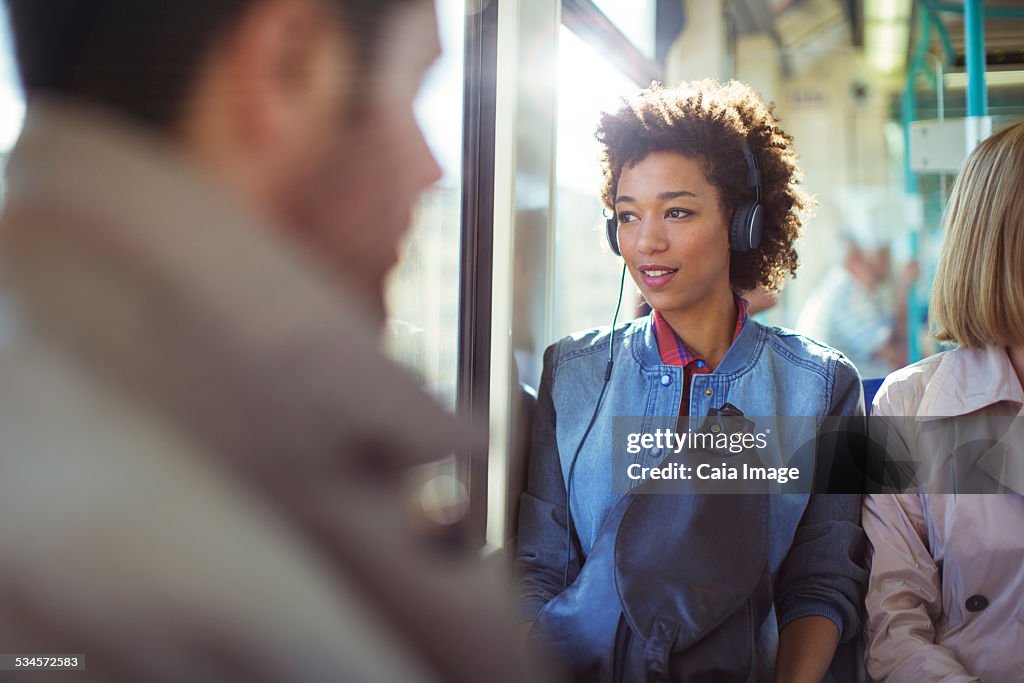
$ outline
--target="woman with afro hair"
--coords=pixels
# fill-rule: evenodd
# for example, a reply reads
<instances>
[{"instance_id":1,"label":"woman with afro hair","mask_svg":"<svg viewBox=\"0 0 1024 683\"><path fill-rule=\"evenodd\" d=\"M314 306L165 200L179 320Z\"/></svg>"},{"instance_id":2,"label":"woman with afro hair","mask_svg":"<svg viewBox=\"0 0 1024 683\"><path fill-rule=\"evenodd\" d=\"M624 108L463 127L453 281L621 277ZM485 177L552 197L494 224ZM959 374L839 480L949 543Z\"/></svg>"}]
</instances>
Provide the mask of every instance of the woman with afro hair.
<instances>
[{"instance_id":1,"label":"woman with afro hair","mask_svg":"<svg viewBox=\"0 0 1024 683\"><path fill-rule=\"evenodd\" d=\"M560 660L578 681L826 681L838 644L858 638L865 576L859 495L813 493L811 485L781 494L701 493L700 487L651 489L653 482L633 476L679 460L671 445L645 443L626 450L621 431L654 431L659 425L716 432L723 417L749 425L769 424L776 451L808 481L815 478L814 432L826 418L864 415L858 372L840 352L791 331L759 324L748 316L742 293L759 287L777 291L798 266L794 243L801 231L801 215L813 202L801 188L792 138L781 130L772 110L746 84L699 81L668 88L654 85L602 118L596 135L604 147L602 200L609 212L608 239L652 309L650 316L568 337L547 348L535 419L527 488L521 499L517 556L522 617L530 641Z\"/></svg>"}]
</instances>

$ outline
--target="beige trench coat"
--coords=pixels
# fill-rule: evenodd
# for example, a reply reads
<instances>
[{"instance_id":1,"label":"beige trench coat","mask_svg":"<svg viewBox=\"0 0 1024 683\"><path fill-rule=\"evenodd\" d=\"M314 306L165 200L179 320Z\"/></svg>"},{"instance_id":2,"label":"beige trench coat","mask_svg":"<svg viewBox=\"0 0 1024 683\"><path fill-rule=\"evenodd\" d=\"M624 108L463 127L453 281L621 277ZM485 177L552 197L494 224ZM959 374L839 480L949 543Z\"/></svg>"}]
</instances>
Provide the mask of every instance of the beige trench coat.
<instances>
[{"instance_id":1,"label":"beige trench coat","mask_svg":"<svg viewBox=\"0 0 1024 683\"><path fill-rule=\"evenodd\" d=\"M867 599L867 670L877 682L983 682L1024 681L1024 494L1024 439L1020 438L1020 417L1024 394L1004 348L955 350L922 361L889 376L875 400L873 415L906 416L907 439L919 452L939 454L949 451L951 435L959 444L986 437L1001 443L978 460L979 473L994 477L1014 492L1002 494L930 493L867 496L862 521L870 542L871 571ZM1000 429L999 435L978 433L986 427Z\"/></svg>"}]
</instances>

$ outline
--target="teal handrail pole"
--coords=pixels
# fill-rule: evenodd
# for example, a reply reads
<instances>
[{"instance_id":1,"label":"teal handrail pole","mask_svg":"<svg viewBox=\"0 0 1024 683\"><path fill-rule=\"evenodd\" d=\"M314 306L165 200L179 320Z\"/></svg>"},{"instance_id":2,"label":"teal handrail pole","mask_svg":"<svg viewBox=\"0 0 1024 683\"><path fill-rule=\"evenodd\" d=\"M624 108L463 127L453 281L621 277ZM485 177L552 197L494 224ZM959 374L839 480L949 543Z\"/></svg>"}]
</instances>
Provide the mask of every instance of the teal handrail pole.
<instances>
[{"instance_id":1,"label":"teal handrail pole","mask_svg":"<svg viewBox=\"0 0 1024 683\"><path fill-rule=\"evenodd\" d=\"M920 24L917 44L913 55L908 66L907 77L902 99L902 117L905 151L903 163L904 167L905 193L910 194L916 194L918 190L916 174L912 171L909 151L910 135L910 124L916 117L915 85L918 75L924 64L924 56L931 38L931 24L927 19L924 12L918 14Z\"/></svg>"},{"instance_id":2,"label":"teal handrail pole","mask_svg":"<svg viewBox=\"0 0 1024 683\"><path fill-rule=\"evenodd\" d=\"M907 78L902 100L901 114L904 137L904 184L907 201L913 203L915 208L921 206L917 177L912 169L910 155L910 124L916 117L915 84L919 73L924 66L924 57L930 43L932 23L929 19L927 11L918 12L920 29L914 53L908 66ZM921 305L916 295L915 288L911 287L907 294L906 325L907 347L907 362L912 363L922 358L918 336L919 322L922 314ZM919 227L915 224L908 233L909 252L912 259L919 260Z\"/></svg>"},{"instance_id":3,"label":"teal handrail pole","mask_svg":"<svg viewBox=\"0 0 1024 683\"><path fill-rule=\"evenodd\" d=\"M918 0L923 9L926 11L929 18L939 37L943 50L946 65L953 65L955 57L955 51L948 31L939 14L941 10L937 5L936 0Z\"/></svg>"},{"instance_id":4,"label":"teal handrail pole","mask_svg":"<svg viewBox=\"0 0 1024 683\"><path fill-rule=\"evenodd\" d=\"M983 4L982 0L964 0L965 63L967 76L967 116L985 116L987 112L987 92L985 78L985 48Z\"/></svg>"}]
</instances>

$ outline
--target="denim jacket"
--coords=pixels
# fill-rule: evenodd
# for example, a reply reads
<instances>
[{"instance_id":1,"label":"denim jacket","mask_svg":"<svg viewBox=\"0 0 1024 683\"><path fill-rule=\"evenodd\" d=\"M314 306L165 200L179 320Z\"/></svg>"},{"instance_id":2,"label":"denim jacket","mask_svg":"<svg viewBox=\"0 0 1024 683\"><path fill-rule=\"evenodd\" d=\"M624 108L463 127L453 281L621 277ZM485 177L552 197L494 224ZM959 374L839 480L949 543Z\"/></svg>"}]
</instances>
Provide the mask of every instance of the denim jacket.
<instances>
[{"instance_id":1,"label":"denim jacket","mask_svg":"<svg viewBox=\"0 0 1024 683\"><path fill-rule=\"evenodd\" d=\"M568 337L546 349L530 458L528 486L521 499L517 559L523 620L535 620L543 607L564 589L567 555L570 585L595 542L604 520L621 495L614 493L611 481L612 416L677 416L683 390L683 368L662 364L650 315L615 328L612 376L598 415L577 459L572 482L572 523L579 542L568 551L566 528L566 482L570 464L595 408L609 358L610 328L604 328ZM786 493L769 496L768 568L774 582L775 610L762 626L758 646L771 667L780 630L793 620L817 614L833 621L845 642L857 635L866 573L860 564L865 540L859 524L860 496ZM688 415L701 418L728 401L750 416L792 416L863 415L862 387L856 369L841 353L793 332L748 320L714 373L693 375ZM801 443L806 434L783 435L780 444ZM785 422L793 430L814 420Z\"/></svg>"}]
</instances>

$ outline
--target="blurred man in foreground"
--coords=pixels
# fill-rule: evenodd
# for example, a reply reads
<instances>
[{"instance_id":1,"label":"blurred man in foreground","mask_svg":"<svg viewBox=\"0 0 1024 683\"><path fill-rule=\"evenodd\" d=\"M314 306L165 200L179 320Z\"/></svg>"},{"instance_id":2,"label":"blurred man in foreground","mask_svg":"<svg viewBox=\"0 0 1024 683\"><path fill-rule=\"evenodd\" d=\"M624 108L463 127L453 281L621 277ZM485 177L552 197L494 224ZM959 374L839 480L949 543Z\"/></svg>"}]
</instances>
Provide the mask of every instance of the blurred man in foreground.
<instances>
[{"instance_id":1,"label":"blurred man in foreground","mask_svg":"<svg viewBox=\"0 0 1024 683\"><path fill-rule=\"evenodd\" d=\"M440 174L412 114L421 75L439 53L433 4L428 0L179 0L159 3L110 0L8 0L18 60L28 99L26 126L9 162L6 213L0 226L5 334L0 353L0 653L77 653L86 670L50 674L62 681L515 681L532 679L512 649L499 587L472 562L428 547L412 524L402 483L407 470L451 453L461 429L379 351L383 287L409 223L412 203Z\"/></svg>"}]
</instances>

